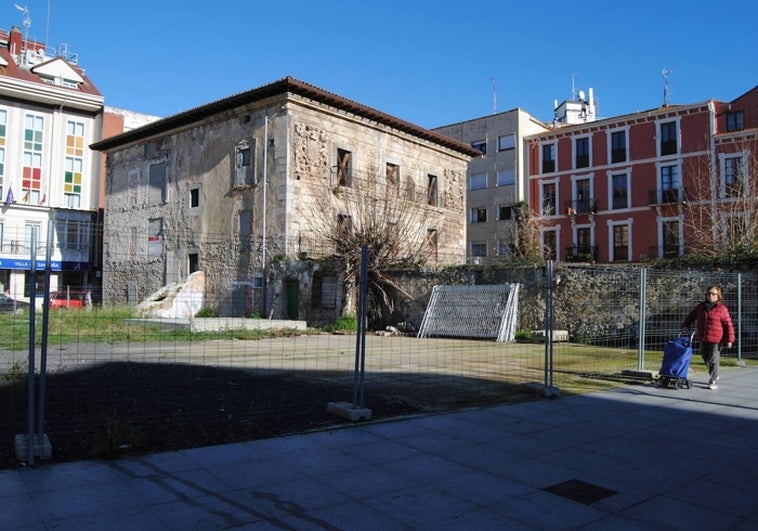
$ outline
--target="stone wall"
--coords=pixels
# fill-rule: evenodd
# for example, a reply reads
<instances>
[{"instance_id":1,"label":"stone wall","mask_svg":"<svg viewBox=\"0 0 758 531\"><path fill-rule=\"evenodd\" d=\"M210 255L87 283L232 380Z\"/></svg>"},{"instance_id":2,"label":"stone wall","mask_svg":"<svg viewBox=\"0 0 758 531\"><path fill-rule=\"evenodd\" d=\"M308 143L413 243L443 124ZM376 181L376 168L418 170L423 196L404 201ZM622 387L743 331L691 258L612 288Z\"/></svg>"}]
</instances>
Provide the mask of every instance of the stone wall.
<instances>
[{"instance_id":1,"label":"stone wall","mask_svg":"<svg viewBox=\"0 0 758 531\"><path fill-rule=\"evenodd\" d=\"M738 288L738 271L733 269L714 270L710 268L682 270L661 270L638 264L588 266L560 263L555 265L553 298L555 329L568 330L572 340L611 342L616 339L624 341L631 346L636 343L640 324L641 271L645 268L645 299L646 335L666 337L679 332L679 324L688 311L702 299L708 285L720 285L724 291L726 304L731 308L736 323L738 290L742 295L742 307L748 309L758 306L757 276L751 272L741 274L742 288ZM545 268L533 266L517 267L479 267L467 266L438 272L394 272L394 278L412 296L397 303L398 311L393 325L404 321L416 329L421 321L434 285L520 283L517 330L544 329L546 291ZM743 331L758 330L758 316L751 311L742 311Z\"/></svg>"}]
</instances>

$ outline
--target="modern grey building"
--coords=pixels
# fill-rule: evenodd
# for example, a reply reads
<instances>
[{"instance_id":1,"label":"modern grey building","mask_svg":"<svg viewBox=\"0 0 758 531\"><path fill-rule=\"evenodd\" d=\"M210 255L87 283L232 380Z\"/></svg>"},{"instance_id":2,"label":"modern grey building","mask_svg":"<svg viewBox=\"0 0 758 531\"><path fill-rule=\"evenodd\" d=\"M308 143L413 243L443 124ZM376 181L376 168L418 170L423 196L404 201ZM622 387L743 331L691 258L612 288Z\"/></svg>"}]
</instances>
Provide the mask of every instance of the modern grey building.
<instances>
[{"instance_id":1,"label":"modern grey building","mask_svg":"<svg viewBox=\"0 0 758 531\"><path fill-rule=\"evenodd\" d=\"M433 130L466 143L479 150L481 155L470 160L467 175L466 209L467 223L467 258L475 263L489 257L510 258L513 232L512 208L515 203L528 200L528 185L527 150L523 143L525 137L550 129L548 125L538 120L522 109L518 108L437 128Z\"/></svg>"}]
</instances>

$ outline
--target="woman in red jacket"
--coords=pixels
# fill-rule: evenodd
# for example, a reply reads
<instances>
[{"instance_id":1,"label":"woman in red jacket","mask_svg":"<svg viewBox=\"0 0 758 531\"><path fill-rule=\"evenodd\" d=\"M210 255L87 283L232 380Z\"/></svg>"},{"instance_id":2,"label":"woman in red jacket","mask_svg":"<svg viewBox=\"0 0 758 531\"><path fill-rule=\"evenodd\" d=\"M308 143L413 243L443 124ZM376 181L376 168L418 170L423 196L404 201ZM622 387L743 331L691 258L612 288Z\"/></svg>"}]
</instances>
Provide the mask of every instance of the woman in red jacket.
<instances>
[{"instance_id":1,"label":"woman in red jacket","mask_svg":"<svg viewBox=\"0 0 758 531\"><path fill-rule=\"evenodd\" d=\"M728 309L724 303L721 289L717 286L710 286L706 293L705 301L700 303L687 315L682 324L682 329L688 333L692 322L697 321L697 331L701 344L701 355L708 369L709 375L709 389L718 389L720 349L722 345L730 349L735 341L735 333L733 323Z\"/></svg>"}]
</instances>

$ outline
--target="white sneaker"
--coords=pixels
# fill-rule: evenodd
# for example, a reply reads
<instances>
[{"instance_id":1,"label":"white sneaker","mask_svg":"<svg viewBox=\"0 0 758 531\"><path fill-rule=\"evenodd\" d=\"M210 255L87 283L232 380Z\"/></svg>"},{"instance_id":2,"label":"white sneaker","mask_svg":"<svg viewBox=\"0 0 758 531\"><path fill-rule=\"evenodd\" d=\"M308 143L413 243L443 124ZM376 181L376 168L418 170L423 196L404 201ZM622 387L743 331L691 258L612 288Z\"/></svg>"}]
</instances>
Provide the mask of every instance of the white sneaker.
<instances>
[{"instance_id":1,"label":"white sneaker","mask_svg":"<svg viewBox=\"0 0 758 531\"><path fill-rule=\"evenodd\" d=\"M713 379L709 380L708 388L712 390L718 389L717 380L714 380Z\"/></svg>"}]
</instances>

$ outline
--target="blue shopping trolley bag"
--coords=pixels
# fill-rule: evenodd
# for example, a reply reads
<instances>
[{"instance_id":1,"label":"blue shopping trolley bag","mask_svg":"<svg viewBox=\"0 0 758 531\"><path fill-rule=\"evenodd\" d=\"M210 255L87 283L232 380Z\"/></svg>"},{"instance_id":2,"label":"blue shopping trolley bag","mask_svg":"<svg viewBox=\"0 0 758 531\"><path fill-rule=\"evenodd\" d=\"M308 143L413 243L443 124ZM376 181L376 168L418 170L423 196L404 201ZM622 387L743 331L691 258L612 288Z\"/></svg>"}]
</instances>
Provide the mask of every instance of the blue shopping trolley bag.
<instances>
[{"instance_id":1,"label":"blue shopping trolley bag","mask_svg":"<svg viewBox=\"0 0 758 531\"><path fill-rule=\"evenodd\" d=\"M680 335L666 343L664 348L664 352L659 381L660 385L664 387L680 388L683 387L690 388L691 386L687 378L689 367L693 352L693 345L694 333L689 337Z\"/></svg>"}]
</instances>

